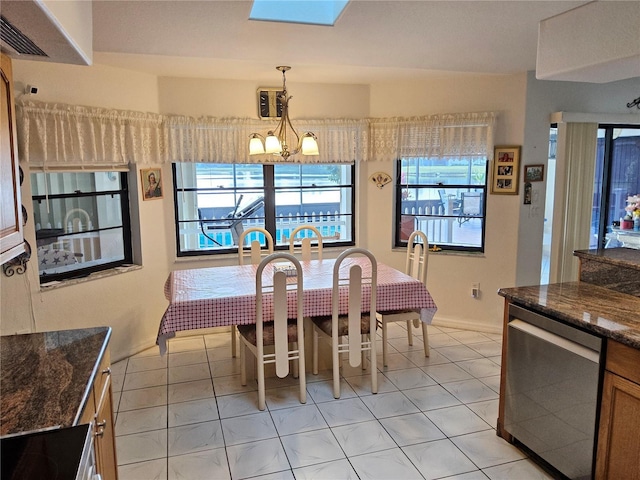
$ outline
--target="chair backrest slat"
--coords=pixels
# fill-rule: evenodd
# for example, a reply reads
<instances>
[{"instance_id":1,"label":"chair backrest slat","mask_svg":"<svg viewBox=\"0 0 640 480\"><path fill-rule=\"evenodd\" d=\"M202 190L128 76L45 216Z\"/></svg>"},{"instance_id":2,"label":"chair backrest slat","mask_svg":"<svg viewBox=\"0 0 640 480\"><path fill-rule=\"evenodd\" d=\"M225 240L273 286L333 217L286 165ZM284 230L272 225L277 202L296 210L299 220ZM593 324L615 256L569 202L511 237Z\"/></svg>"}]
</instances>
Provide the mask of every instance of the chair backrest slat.
<instances>
[{"instance_id":1,"label":"chair backrest slat","mask_svg":"<svg viewBox=\"0 0 640 480\"><path fill-rule=\"evenodd\" d=\"M428 237L421 231L414 231L409 237L407 247L405 273L419 280L426 285L427 278L428 256ZM420 238L421 242L417 243L416 241L416 237Z\"/></svg>"},{"instance_id":2,"label":"chair backrest slat","mask_svg":"<svg viewBox=\"0 0 640 480\"><path fill-rule=\"evenodd\" d=\"M263 335L264 309L263 299L265 295L272 294L274 330L274 346L276 373L278 377L283 378L287 376L289 372L288 345L288 292L292 290L296 291L296 317L298 338L304 339L303 323L303 273L302 268L298 260L290 254L282 252L272 254L264 258L259 264L256 274L256 347L259 355L264 355L264 339ZM296 270L295 282L289 280L285 272L275 270L275 264L279 261L286 261L291 263ZM304 340L297 342L300 355L300 368L304 368ZM265 284L263 277L270 279ZM262 274L266 268L268 276Z\"/></svg>"},{"instance_id":3,"label":"chair backrest slat","mask_svg":"<svg viewBox=\"0 0 640 480\"><path fill-rule=\"evenodd\" d=\"M340 287L348 284L348 326L349 364L354 367L360 365L361 361L362 338L361 333L362 301L362 295L363 285L369 285L371 291L369 308L370 330L375 339L376 319L377 283L377 262L372 253L365 249L359 248L353 248L345 251L337 258L334 265L333 278L332 309L332 332L338 332L338 326L340 295ZM366 273L360 264L356 264L340 269L343 263L348 257L366 256L370 266L370 273ZM372 355L376 354L374 349Z\"/></svg>"},{"instance_id":4,"label":"chair backrest slat","mask_svg":"<svg viewBox=\"0 0 640 480\"><path fill-rule=\"evenodd\" d=\"M251 264L259 264L263 257L273 253L274 249L273 239L271 235L266 229L259 227L252 227L242 232L238 238L238 259L240 265L244 265L246 262L245 256L248 255ZM253 233L260 234L264 236L266 244L266 249L262 249L261 243L257 240L251 241L249 250L244 248L246 237Z\"/></svg>"},{"instance_id":5,"label":"chair backrest slat","mask_svg":"<svg viewBox=\"0 0 640 480\"><path fill-rule=\"evenodd\" d=\"M312 259L315 252L317 260L322 260L323 238L319 230L315 227L311 225L302 225L292 230L289 240L289 252L294 256L297 252L297 247L296 242L300 241L300 258L304 261L308 261ZM312 237L304 236L300 239L296 238L299 234L305 235L305 230L311 232L314 236Z\"/></svg>"}]
</instances>

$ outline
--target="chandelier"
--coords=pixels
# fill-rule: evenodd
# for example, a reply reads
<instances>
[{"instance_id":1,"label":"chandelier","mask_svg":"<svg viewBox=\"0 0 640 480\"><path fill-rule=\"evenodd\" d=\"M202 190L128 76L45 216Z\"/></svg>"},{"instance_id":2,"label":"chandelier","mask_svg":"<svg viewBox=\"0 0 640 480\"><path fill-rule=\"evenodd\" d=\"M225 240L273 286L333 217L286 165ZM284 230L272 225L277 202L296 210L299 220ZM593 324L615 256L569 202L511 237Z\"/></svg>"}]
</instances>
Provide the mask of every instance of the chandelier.
<instances>
[{"instance_id":1,"label":"chandelier","mask_svg":"<svg viewBox=\"0 0 640 480\"><path fill-rule=\"evenodd\" d=\"M288 102L292 97L287 95L285 71L291 70L289 66L279 66L275 68L283 73L283 83L282 92L276 97L280 100L282 107L280 121L274 130L268 131L266 138L257 133L250 134L249 151L249 155L264 154L271 154L280 155L285 161L290 156L300 152L304 155L319 155L319 153L316 134L309 132L304 132L301 137L293 127L289 118L288 109Z\"/></svg>"}]
</instances>

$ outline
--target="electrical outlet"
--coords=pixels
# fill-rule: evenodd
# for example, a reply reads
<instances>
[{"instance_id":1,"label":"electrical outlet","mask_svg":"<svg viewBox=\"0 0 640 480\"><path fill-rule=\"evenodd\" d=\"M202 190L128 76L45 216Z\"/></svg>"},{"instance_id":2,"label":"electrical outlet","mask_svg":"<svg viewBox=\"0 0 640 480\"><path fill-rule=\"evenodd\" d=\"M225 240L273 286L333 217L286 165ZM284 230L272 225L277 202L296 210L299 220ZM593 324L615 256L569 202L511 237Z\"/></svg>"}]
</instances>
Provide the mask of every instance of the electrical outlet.
<instances>
[{"instance_id":1,"label":"electrical outlet","mask_svg":"<svg viewBox=\"0 0 640 480\"><path fill-rule=\"evenodd\" d=\"M479 298L480 292L480 284L478 283L472 283L471 288L471 294L472 298Z\"/></svg>"}]
</instances>

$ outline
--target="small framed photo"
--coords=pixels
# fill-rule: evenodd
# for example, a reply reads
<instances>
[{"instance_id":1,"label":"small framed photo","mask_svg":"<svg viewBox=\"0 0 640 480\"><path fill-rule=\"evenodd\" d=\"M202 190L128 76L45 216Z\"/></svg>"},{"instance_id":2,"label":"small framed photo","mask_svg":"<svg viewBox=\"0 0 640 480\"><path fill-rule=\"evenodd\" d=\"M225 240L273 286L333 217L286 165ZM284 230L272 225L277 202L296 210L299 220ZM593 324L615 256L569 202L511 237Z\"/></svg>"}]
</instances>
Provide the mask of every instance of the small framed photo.
<instances>
[{"instance_id":1,"label":"small framed photo","mask_svg":"<svg viewBox=\"0 0 640 480\"><path fill-rule=\"evenodd\" d=\"M491 193L496 194L510 194L514 195L518 194L518 188L520 156L521 146L496 146L494 149L494 155L492 172Z\"/></svg>"},{"instance_id":2,"label":"small framed photo","mask_svg":"<svg viewBox=\"0 0 640 480\"><path fill-rule=\"evenodd\" d=\"M143 200L150 200L163 198L163 192L161 170L160 168L151 168L149 169L142 169L140 170Z\"/></svg>"},{"instance_id":3,"label":"small framed photo","mask_svg":"<svg viewBox=\"0 0 640 480\"><path fill-rule=\"evenodd\" d=\"M543 181L544 165L540 164L541 165L524 165L524 182L534 182Z\"/></svg>"}]
</instances>

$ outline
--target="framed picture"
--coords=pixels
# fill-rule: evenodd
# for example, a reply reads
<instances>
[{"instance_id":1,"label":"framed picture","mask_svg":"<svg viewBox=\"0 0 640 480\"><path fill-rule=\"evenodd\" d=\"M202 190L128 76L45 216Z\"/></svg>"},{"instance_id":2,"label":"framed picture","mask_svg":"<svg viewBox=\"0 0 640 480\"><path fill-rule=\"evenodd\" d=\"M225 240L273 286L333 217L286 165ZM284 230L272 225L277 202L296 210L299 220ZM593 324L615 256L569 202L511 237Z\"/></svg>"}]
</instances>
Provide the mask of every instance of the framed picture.
<instances>
[{"instance_id":1,"label":"framed picture","mask_svg":"<svg viewBox=\"0 0 640 480\"><path fill-rule=\"evenodd\" d=\"M260 87L257 91L258 115L260 119L265 119L280 118L282 115L282 104L278 96L283 93L282 88L272 87Z\"/></svg>"},{"instance_id":2,"label":"framed picture","mask_svg":"<svg viewBox=\"0 0 640 480\"><path fill-rule=\"evenodd\" d=\"M143 199L144 200L158 199L163 198L163 192L161 170L160 168L152 168L148 169L142 169L140 170Z\"/></svg>"},{"instance_id":3,"label":"framed picture","mask_svg":"<svg viewBox=\"0 0 640 480\"><path fill-rule=\"evenodd\" d=\"M540 164L541 165L524 165L524 182L534 182L543 181L544 165Z\"/></svg>"},{"instance_id":4,"label":"framed picture","mask_svg":"<svg viewBox=\"0 0 640 480\"><path fill-rule=\"evenodd\" d=\"M494 149L494 156L492 172L491 193L496 194L518 194L519 167L521 146L496 146Z\"/></svg>"}]
</instances>

